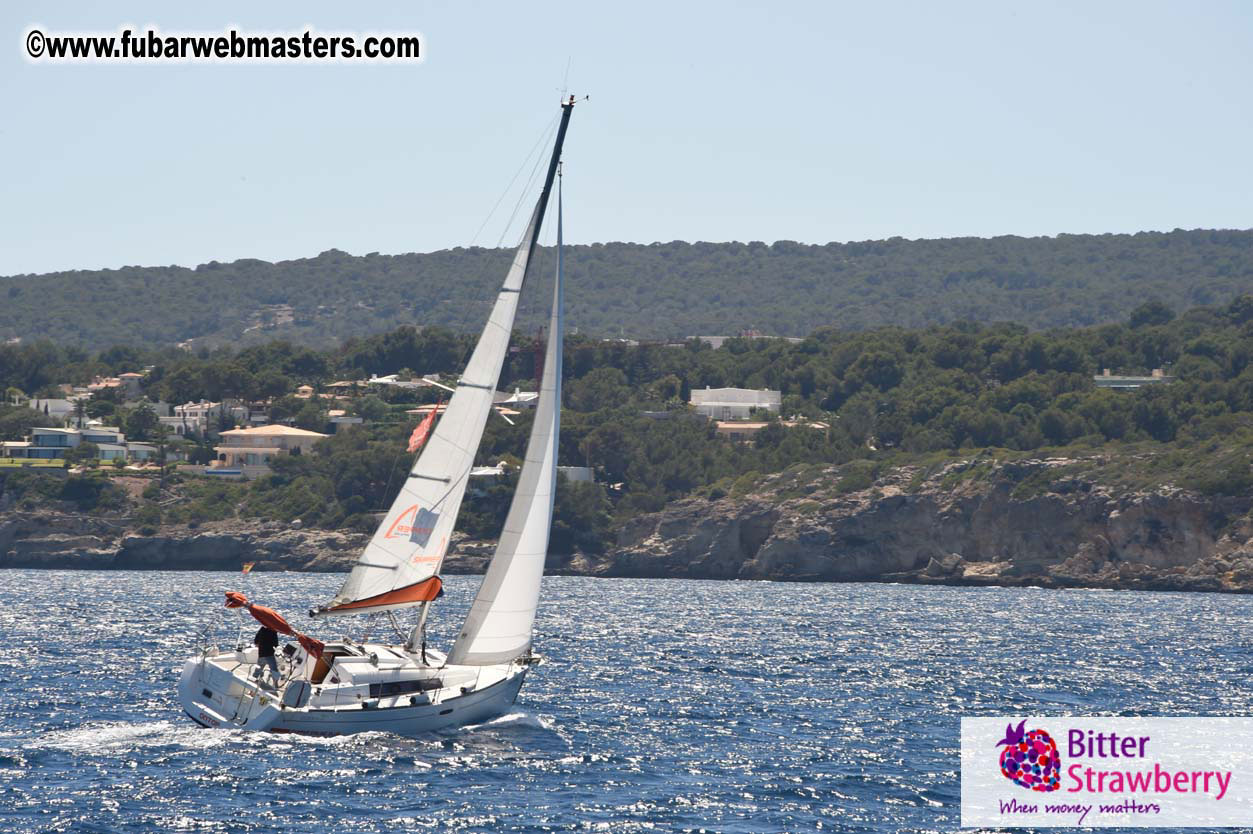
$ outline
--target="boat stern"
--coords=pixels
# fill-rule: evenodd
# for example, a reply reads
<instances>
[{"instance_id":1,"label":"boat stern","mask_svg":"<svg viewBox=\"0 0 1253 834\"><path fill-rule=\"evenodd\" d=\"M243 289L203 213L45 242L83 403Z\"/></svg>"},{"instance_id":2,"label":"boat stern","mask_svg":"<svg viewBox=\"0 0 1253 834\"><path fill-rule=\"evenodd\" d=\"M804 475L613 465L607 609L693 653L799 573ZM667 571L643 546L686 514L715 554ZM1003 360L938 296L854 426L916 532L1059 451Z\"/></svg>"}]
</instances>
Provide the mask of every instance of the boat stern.
<instances>
[{"instance_id":1,"label":"boat stern","mask_svg":"<svg viewBox=\"0 0 1253 834\"><path fill-rule=\"evenodd\" d=\"M188 658L185 662L177 689L180 705L188 716L202 726L215 728L229 724L227 718L221 714L222 707L221 698L215 699L212 690L204 685L206 659L202 654Z\"/></svg>"}]
</instances>

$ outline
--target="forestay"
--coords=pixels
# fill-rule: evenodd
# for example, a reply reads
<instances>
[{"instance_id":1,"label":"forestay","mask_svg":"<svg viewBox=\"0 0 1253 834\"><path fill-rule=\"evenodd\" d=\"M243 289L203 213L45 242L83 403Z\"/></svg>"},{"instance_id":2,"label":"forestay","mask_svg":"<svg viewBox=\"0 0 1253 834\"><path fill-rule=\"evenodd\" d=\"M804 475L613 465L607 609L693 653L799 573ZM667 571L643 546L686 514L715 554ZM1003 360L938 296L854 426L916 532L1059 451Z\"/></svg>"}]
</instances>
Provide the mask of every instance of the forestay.
<instances>
[{"instance_id":1,"label":"forestay","mask_svg":"<svg viewBox=\"0 0 1253 834\"><path fill-rule=\"evenodd\" d=\"M339 592L326 606L310 612L312 616L380 611L410 606L432 599L439 591L437 575L447 549L467 484L468 476L490 412L509 342L519 298L539 233L573 104L564 107L543 189L486 325L444 413L413 466L404 485Z\"/></svg>"},{"instance_id":2,"label":"forestay","mask_svg":"<svg viewBox=\"0 0 1253 834\"><path fill-rule=\"evenodd\" d=\"M559 443L563 338L562 209L558 188L557 266L540 393L522 470L498 546L463 627L449 655L448 663L459 665L486 665L510 661L529 650L550 532L556 484L557 451Z\"/></svg>"}]
</instances>

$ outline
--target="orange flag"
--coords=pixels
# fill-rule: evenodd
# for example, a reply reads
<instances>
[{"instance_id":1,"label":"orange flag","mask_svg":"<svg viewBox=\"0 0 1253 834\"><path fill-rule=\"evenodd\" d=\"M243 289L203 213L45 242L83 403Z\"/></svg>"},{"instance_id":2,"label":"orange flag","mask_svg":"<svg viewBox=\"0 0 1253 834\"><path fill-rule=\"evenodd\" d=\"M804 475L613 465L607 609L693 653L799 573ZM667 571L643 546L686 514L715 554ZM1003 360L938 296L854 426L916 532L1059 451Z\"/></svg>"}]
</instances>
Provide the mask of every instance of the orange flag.
<instances>
[{"instance_id":1,"label":"orange flag","mask_svg":"<svg viewBox=\"0 0 1253 834\"><path fill-rule=\"evenodd\" d=\"M254 562L247 562L242 565L241 571L243 575L246 575L252 570L256 563Z\"/></svg>"},{"instance_id":2,"label":"orange flag","mask_svg":"<svg viewBox=\"0 0 1253 834\"><path fill-rule=\"evenodd\" d=\"M418 451L427 439L435 420L437 414L442 404L442 399L429 414L420 422L411 435L408 443L407 452L412 453Z\"/></svg>"}]
</instances>

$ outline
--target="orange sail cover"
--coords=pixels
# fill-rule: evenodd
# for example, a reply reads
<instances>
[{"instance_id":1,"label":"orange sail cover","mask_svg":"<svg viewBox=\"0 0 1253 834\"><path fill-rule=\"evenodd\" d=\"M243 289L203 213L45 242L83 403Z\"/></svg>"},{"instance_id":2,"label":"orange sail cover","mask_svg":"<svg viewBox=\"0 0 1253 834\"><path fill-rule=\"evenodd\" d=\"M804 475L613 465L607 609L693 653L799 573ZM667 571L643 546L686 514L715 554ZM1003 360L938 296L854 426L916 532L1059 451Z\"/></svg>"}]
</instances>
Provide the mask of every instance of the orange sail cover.
<instances>
[{"instance_id":1,"label":"orange sail cover","mask_svg":"<svg viewBox=\"0 0 1253 834\"><path fill-rule=\"evenodd\" d=\"M323 642L298 632L292 628L282 615L270 608L249 602L243 593L233 592L225 592L226 601L225 606L229 608L246 608L253 617L264 626L272 629L277 632L295 637L302 646L314 657L321 657L325 647Z\"/></svg>"}]
</instances>

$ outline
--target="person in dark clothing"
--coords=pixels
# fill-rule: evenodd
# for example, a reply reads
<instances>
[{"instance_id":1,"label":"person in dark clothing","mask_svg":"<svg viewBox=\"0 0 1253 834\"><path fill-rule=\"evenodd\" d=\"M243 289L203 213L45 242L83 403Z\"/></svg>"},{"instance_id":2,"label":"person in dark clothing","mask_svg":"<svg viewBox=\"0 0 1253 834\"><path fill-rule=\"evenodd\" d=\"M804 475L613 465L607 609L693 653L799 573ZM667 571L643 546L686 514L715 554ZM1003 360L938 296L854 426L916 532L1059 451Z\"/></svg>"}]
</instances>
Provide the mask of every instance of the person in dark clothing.
<instances>
[{"instance_id":1,"label":"person in dark clothing","mask_svg":"<svg viewBox=\"0 0 1253 834\"><path fill-rule=\"evenodd\" d=\"M279 678L279 670L275 654L275 650L278 644L278 635L276 631L266 626L262 626L254 637L254 643L258 648L258 664L259 668L269 667L272 677L272 682L277 685Z\"/></svg>"}]
</instances>

